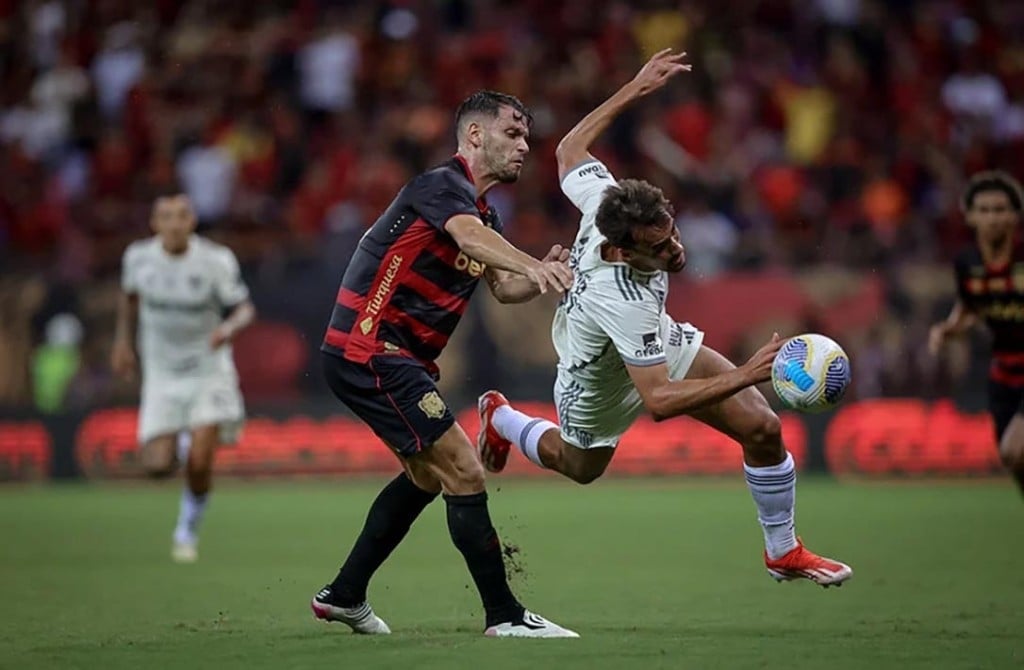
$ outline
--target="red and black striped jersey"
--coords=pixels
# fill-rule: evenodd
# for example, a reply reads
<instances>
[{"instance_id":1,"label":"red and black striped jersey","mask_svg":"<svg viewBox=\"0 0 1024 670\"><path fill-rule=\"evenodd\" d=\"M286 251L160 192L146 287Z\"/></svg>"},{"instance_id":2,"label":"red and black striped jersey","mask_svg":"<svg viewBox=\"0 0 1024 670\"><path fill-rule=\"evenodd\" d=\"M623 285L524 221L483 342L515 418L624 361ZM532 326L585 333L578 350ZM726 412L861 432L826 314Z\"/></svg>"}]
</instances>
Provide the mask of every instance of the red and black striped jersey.
<instances>
[{"instance_id":1,"label":"red and black striped jersey","mask_svg":"<svg viewBox=\"0 0 1024 670\"><path fill-rule=\"evenodd\" d=\"M986 265L977 246L966 249L958 255L955 261L955 269L958 294L964 305L985 321L992 334L993 363L990 376L997 381L1014 385L1024 384L1024 246L1017 244L1009 262L999 267Z\"/></svg>"},{"instance_id":2,"label":"red and black striped jersey","mask_svg":"<svg viewBox=\"0 0 1024 670\"><path fill-rule=\"evenodd\" d=\"M433 367L433 362L441 352L458 323L486 266L464 254L444 228L447 221L459 214L474 215L500 234L502 225L496 211L482 198L477 198L473 179L463 158L456 156L449 161L414 178L404 186L386 210L364 234L345 271L321 350L357 362L367 362L372 355L380 353L411 356Z\"/></svg>"}]
</instances>

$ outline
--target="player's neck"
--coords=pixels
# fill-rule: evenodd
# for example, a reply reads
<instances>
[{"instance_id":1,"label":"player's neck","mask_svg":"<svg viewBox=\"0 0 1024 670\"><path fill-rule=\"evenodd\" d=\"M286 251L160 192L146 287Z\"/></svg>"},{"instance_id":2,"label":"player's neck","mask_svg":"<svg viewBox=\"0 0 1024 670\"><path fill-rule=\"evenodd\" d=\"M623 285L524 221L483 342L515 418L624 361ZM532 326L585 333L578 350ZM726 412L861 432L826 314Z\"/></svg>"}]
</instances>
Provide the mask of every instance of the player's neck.
<instances>
[{"instance_id":1,"label":"player's neck","mask_svg":"<svg viewBox=\"0 0 1024 670\"><path fill-rule=\"evenodd\" d=\"M168 246L167 242L161 239L161 248L166 254L175 257L180 257L185 255L188 251L190 247L189 241L186 241L184 245L180 247L174 247Z\"/></svg>"},{"instance_id":2,"label":"player's neck","mask_svg":"<svg viewBox=\"0 0 1024 670\"><path fill-rule=\"evenodd\" d=\"M460 150L457 154L464 162L469 174L470 179L476 190L477 197L479 198L484 196L486 192L499 183L498 179L487 172L482 160L478 158Z\"/></svg>"},{"instance_id":3,"label":"player's neck","mask_svg":"<svg viewBox=\"0 0 1024 670\"><path fill-rule=\"evenodd\" d=\"M1012 236L1008 236L997 240L978 240L979 247L983 261L986 265L999 267L1008 264L1011 259L1014 245L1014 240Z\"/></svg>"},{"instance_id":4,"label":"player's neck","mask_svg":"<svg viewBox=\"0 0 1024 670\"><path fill-rule=\"evenodd\" d=\"M604 261L609 262L614 262L618 263L625 262L622 257L621 250L609 243L604 243L601 247L601 256Z\"/></svg>"}]
</instances>

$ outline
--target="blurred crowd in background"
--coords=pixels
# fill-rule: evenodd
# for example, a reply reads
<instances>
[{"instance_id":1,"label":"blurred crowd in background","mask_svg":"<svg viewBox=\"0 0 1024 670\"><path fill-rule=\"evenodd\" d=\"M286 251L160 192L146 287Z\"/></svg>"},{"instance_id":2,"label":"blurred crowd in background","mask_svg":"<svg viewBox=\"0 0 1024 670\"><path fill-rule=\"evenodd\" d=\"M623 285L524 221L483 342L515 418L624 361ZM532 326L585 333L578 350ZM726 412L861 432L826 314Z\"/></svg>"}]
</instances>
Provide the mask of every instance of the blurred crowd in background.
<instances>
[{"instance_id":1,"label":"blurred crowd in background","mask_svg":"<svg viewBox=\"0 0 1024 670\"><path fill-rule=\"evenodd\" d=\"M531 152L521 183L492 192L512 242L537 255L573 239L579 216L559 191L553 147L577 120L633 75L645 58L665 46L687 51L695 70L617 121L594 151L619 176L643 177L663 188L674 204L690 265L673 283L673 315L708 330L711 342L738 361L772 329L823 331L842 342L853 358L856 397L888 395L940 396L977 387L983 340L939 363L925 353L927 326L947 310L954 294L949 259L970 238L956 207L961 186L972 171L998 167L1024 177L1024 3L989 0L756 0L705 1L507 0L279 1L243 0L5 0L0 9L0 407L58 411L133 400L133 387L113 379L107 366L122 250L146 234L153 195L177 184L191 197L204 233L231 246L240 258L261 319L238 343L236 355L250 403L308 401L324 396L316 353L341 274L357 240L408 178L454 153L453 112L460 100L478 87L518 95L534 112ZM481 290L442 363L446 393L458 403L497 383L518 397L549 398L554 356L548 341L551 302L506 309L495 305Z\"/></svg>"}]
</instances>

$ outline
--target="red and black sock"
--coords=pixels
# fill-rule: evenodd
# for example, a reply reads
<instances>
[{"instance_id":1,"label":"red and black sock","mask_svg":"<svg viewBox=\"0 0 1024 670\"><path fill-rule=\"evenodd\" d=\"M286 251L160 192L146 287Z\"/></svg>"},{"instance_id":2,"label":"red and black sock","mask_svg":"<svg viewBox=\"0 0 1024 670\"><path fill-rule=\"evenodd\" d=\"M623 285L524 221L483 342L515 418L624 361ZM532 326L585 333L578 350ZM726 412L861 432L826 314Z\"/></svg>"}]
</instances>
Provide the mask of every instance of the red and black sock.
<instances>
[{"instance_id":1,"label":"red and black sock","mask_svg":"<svg viewBox=\"0 0 1024 670\"><path fill-rule=\"evenodd\" d=\"M453 542L463 555L481 597L485 609L487 626L512 621L520 621L525 610L510 590L502 557L501 543L489 517L486 491L477 494L457 496L444 494L447 507L447 521Z\"/></svg>"},{"instance_id":2,"label":"red and black sock","mask_svg":"<svg viewBox=\"0 0 1024 670\"><path fill-rule=\"evenodd\" d=\"M370 507L365 524L348 557L331 586L334 604L344 607L352 607L365 601L369 581L375 572L404 538L412 524L421 513L438 495L418 488L403 472L384 487Z\"/></svg>"}]
</instances>

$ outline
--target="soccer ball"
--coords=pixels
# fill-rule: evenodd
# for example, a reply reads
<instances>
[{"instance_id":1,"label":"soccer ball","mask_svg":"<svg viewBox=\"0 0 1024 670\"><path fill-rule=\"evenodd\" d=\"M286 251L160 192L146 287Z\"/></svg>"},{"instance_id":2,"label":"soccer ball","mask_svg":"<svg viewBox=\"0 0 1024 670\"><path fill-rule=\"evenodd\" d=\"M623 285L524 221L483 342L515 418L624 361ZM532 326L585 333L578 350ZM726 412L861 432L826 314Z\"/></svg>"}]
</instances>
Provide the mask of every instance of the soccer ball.
<instances>
[{"instance_id":1,"label":"soccer ball","mask_svg":"<svg viewBox=\"0 0 1024 670\"><path fill-rule=\"evenodd\" d=\"M799 335L788 340L777 353L772 366L772 383L774 390L785 406L799 411L812 413L821 412L832 408L840 402L851 380L851 365L848 357L842 348L833 340L823 335L811 333Z\"/></svg>"}]
</instances>

